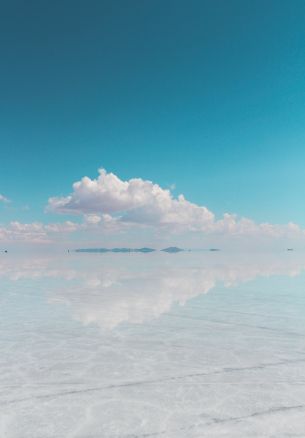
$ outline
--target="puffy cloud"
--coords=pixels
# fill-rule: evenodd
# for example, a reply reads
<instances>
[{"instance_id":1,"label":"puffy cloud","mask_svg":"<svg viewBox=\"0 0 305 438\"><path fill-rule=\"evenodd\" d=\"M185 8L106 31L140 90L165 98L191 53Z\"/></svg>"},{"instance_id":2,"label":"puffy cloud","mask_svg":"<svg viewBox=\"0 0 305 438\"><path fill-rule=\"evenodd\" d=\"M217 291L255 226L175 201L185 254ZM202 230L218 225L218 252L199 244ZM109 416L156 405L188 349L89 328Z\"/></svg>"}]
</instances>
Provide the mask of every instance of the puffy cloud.
<instances>
[{"instance_id":1,"label":"puffy cloud","mask_svg":"<svg viewBox=\"0 0 305 438\"><path fill-rule=\"evenodd\" d=\"M197 230L208 230L214 220L214 214L205 207L199 206L188 201L181 194L176 200L168 189L163 189L157 184L137 178L123 181L113 174L101 169L98 178L94 180L86 177L73 184L73 193L66 197L54 197L49 199L48 209L54 212L90 215L97 222L98 215L103 215L109 218L117 218L122 222L157 226L170 225Z\"/></svg>"},{"instance_id":2,"label":"puffy cloud","mask_svg":"<svg viewBox=\"0 0 305 438\"><path fill-rule=\"evenodd\" d=\"M117 219L109 215L105 214L99 215L90 214L84 216L84 221L80 223L70 221L66 221L58 223L54 223L44 224L40 222L24 223L17 221L13 221L4 226L0 226L0 241L7 242L13 241L35 243L47 243L58 242L64 236L77 232L93 232L93 237L96 233L100 234L103 232L117 232L128 227L128 224L125 226L119 223Z\"/></svg>"},{"instance_id":3,"label":"puffy cloud","mask_svg":"<svg viewBox=\"0 0 305 438\"><path fill-rule=\"evenodd\" d=\"M94 214L88 214L84 215L84 222L85 222L84 226L88 228L91 227L97 226L107 228L115 227L117 225L118 219L108 214L100 214L102 215Z\"/></svg>"},{"instance_id":4,"label":"puffy cloud","mask_svg":"<svg viewBox=\"0 0 305 438\"><path fill-rule=\"evenodd\" d=\"M47 243L51 242L54 238L54 234L61 234L70 233L78 230L82 225L74 223L70 221L66 221L62 223L52 224L43 224L39 222L29 223L21 223L17 221L12 221L9 225L0 227L0 241L21 241L39 243Z\"/></svg>"},{"instance_id":5,"label":"puffy cloud","mask_svg":"<svg viewBox=\"0 0 305 438\"><path fill-rule=\"evenodd\" d=\"M275 239L284 238L296 238L305 237L305 232L297 224L291 223L284 225L265 223L259 224L248 218L239 218L233 214L225 213L222 218L216 219L214 214L204 206L198 205L189 201L182 195L174 197L170 190L164 189L157 184L138 178L123 181L114 174L101 169L96 180L85 177L73 184L73 190L70 195L63 197L53 197L49 199L47 210L58 213L80 215L84 218L82 223L67 221L60 223L43 224L38 222L28 224L13 222L6 226L0 226L0 241L16 241L49 242L59 239L55 236L82 231L87 231L87 236L96 237L108 234L134 230L137 234L136 239L139 238L140 227L145 234L142 243L147 244L146 240L149 228L160 239L172 233L183 234L188 238L190 232L206 235L225 237L229 236L250 237L255 242L258 237L266 237ZM0 195L0 201L9 202L4 196Z\"/></svg>"},{"instance_id":6,"label":"puffy cloud","mask_svg":"<svg viewBox=\"0 0 305 438\"><path fill-rule=\"evenodd\" d=\"M296 224L279 225L266 223L258 224L248 218L239 218L235 215L225 213L222 219L216 220L214 214L204 206L200 206L187 200L181 194L175 199L170 190L161 188L158 184L138 178L134 178L127 181L122 180L112 173L108 173L103 169L99 169L99 176L95 179L85 177L73 184L73 192L65 197L53 197L49 199L48 210L54 212L65 214L73 214L84 215L86 222L92 225L99 225L119 228L128 225L152 226L158 229L166 228L173 232L185 232L192 231L203 232L207 234L218 234L248 236L291 237L304 236L304 231Z\"/></svg>"},{"instance_id":7,"label":"puffy cloud","mask_svg":"<svg viewBox=\"0 0 305 438\"><path fill-rule=\"evenodd\" d=\"M291 222L284 225L266 223L256 224L253 220L246 218L238 218L237 216L226 213L222 219L215 222L213 229L215 231L223 234L245 236L264 236L276 238L286 237L290 238L299 237L305 237L305 231L296 224Z\"/></svg>"}]
</instances>

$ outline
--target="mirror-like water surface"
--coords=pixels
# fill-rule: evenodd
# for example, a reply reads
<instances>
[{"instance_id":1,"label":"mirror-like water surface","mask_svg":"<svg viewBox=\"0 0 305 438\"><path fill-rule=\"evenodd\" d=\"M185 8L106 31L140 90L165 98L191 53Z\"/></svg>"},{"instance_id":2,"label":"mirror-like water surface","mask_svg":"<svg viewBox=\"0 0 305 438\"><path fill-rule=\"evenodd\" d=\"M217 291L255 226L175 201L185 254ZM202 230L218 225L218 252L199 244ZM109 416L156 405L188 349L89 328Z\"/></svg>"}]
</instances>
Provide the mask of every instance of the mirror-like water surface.
<instances>
[{"instance_id":1,"label":"mirror-like water surface","mask_svg":"<svg viewBox=\"0 0 305 438\"><path fill-rule=\"evenodd\" d=\"M9 254L0 256L0 271L1 334L0 341L0 436L7 438L102 438L161 437L170 438L259 437L305 437L305 258L291 254L262 256L186 253L173 255L156 253L152 254L70 254L58 257L19 257Z\"/></svg>"}]
</instances>

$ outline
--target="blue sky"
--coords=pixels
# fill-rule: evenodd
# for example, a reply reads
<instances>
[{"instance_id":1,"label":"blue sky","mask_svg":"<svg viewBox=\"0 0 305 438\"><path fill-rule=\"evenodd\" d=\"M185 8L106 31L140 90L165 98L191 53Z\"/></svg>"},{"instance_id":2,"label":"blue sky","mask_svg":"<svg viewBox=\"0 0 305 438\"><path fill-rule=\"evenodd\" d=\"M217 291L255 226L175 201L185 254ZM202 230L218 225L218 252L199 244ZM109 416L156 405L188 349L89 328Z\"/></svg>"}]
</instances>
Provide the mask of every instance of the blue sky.
<instances>
[{"instance_id":1,"label":"blue sky","mask_svg":"<svg viewBox=\"0 0 305 438\"><path fill-rule=\"evenodd\" d=\"M10 203L0 203L0 223L40 221L46 223L59 220L54 213L44 213L49 196L66 196L71 192L73 183L86 175L93 179L101 167L125 180L137 177L157 183L165 189L174 186L173 195L183 194L188 201L209 208L219 219L226 211L250 218L257 222L286 223L293 221L305 227L304 187L305 183L305 1L292 1L167 1L49 1L43 2L14 0L2 4L0 18L1 79L0 128L0 193L10 199ZM70 214L59 218L70 219Z\"/></svg>"}]
</instances>

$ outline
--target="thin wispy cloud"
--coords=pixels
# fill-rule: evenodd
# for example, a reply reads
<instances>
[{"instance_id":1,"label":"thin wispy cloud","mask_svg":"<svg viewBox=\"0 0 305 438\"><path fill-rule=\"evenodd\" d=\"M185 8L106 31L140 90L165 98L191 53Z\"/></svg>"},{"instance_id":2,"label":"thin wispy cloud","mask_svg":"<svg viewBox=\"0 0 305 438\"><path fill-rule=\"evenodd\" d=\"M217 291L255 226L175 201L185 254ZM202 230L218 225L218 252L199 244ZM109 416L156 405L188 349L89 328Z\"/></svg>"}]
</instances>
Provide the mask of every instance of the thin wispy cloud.
<instances>
[{"instance_id":1,"label":"thin wispy cloud","mask_svg":"<svg viewBox=\"0 0 305 438\"><path fill-rule=\"evenodd\" d=\"M0 193L0 204L1 202L4 203L10 203L10 200L6 197Z\"/></svg>"}]
</instances>

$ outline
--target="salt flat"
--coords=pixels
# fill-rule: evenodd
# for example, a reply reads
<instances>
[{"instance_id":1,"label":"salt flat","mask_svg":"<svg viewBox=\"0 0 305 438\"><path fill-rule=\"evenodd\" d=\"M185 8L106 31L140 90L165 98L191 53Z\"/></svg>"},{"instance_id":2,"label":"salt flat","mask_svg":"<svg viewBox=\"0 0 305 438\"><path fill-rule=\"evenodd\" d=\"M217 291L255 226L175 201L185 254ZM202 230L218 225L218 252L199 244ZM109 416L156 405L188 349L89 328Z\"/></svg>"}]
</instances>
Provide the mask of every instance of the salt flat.
<instances>
[{"instance_id":1,"label":"salt flat","mask_svg":"<svg viewBox=\"0 0 305 438\"><path fill-rule=\"evenodd\" d=\"M1 255L0 270L1 335L0 340L0 436L4 438L134 438L139 437L191 438L238 437L277 438L305 436L305 258L294 254L242 255L199 253L157 254L70 254L59 256L31 256Z\"/></svg>"}]
</instances>

